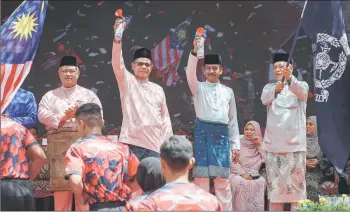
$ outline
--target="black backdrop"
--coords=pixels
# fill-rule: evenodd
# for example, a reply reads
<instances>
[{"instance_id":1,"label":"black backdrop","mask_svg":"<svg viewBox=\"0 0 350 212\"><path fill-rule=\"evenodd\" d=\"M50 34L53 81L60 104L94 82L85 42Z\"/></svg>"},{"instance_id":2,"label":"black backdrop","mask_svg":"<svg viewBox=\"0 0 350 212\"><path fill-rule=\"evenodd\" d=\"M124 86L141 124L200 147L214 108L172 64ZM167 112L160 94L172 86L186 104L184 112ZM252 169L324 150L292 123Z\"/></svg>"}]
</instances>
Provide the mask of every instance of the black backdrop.
<instances>
[{"instance_id":1,"label":"black backdrop","mask_svg":"<svg viewBox=\"0 0 350 212\"><path fill-rule=\"evenodd\" d=\"M266 117L265 110L260 101L260 93L263 87L268 81L268 75L270 55L269 47L276 49L291 35L296 28L301 11L284 1L226 1L222 2L210 1L68 1L49 1L49 6L39 48L31 71L22 87L32 91L35 95L38 102L46 92L59 86L59 80L57 75L58 65L54 62L66 53L75 54L82 60L83 68L79 84L84 87L98 89L97 93L104 107L105 120L119 127L122 118L118 87L110 64L113 33L113 25L115 18L114 11L119 8L123 9L125 15L133 15L129 29L125 32L123 49L126 66L130 68L132 53L129 49L134 46L143 46L152 48L166 36L171 33L170 29L174 28L188 17L192 17L192 21L187 34L188 41L184 48L184 53L178 72L184 82L173 87L163 87L166 93L169 110L173 119L173 115L181 113L177 118L186 123L194 118L194 110L191 102L189 90L186 82L184 68L187 62L187 57L192 47L192 42L196 28L200 26L209 25L216 30L208 33L212 52L219 52L223 57L224 64L239 76L247 70L253 72L253 83L255 87L255 100L247 101L248 93L247 82L243 76L225 83L234 89L238 105L240 129L245 121L253 118L264 126ZM2 24L20 3L20 1L1 1ZM68 29L66 35L54 43L55 38L64 32L65 28ZM159 79L152 78L153 82L162 83ZM99 48L105 48L106 54L102 53ZM90 53L100 53L91 58ZM246 110L250 107L251 111Z\"/></svg>"}]
</instances>

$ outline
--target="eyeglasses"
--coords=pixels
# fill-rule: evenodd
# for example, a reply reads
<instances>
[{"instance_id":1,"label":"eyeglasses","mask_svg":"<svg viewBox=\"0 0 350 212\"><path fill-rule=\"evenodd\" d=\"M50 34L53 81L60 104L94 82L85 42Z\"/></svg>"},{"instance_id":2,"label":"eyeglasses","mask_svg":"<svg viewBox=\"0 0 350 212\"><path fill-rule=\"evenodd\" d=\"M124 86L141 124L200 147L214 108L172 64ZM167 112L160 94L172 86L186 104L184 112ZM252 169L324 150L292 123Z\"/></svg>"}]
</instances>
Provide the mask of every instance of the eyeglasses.
<instances>
[{"instance_id":1,"label":"eyeglasses","mask_svg":"<svg viewBox=\"0 0 350 212\"><path fill-rule=\"evenodd\" d=\"M217 66L205 66L206 71L207 70L209 70L214 69L212 70L216 71L221 67Z\"/></svg>"},{"instance_id":2,"label":"eyeglasses","mask_svg":"<svg viewBox=\"0 0 350 212\"><path fill-rule=\"evenodd\" d=\"M63 69L59 71L62 73L65 74L71 73L69 74L74 74L78 71L74 69Z\"/></svg>"},{"instance_id":3,"label":"eyeglasses","mask_svg":"<svg viewBox=\"0 0 350 212\"><path fill-rule=\"evenodd\" d=\"M139 62L134 62L137 66L141 67L144 66L148 68L149 67L153 65L151 63Z\"/></svg>"}]
</instances>

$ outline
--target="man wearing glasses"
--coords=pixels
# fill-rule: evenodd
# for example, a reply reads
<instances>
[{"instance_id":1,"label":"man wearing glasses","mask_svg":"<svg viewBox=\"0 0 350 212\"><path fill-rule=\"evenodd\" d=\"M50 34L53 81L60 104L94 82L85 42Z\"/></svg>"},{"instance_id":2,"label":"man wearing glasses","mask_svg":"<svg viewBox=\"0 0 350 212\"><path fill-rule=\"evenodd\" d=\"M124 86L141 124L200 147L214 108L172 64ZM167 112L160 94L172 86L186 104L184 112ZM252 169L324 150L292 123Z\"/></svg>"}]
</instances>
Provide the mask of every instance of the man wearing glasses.
<instances>
[{"instance_id":1,"label":"man wearing glasses","mask_svg":"<svg viewBox=\"0 0 350 212\"><path fill-rule=\"evenodd\" d=\"M151 51L145 48L142 48L135 51L131 67L134 73L134 76L126 69L122 55L121 38L116 36L113 43L112 58L112 64L114 73L116 77L119 89L123 115L123 119L119 141L129 145L132 152L141 160L147 157L160 157L160 147L167 138L173 134L172 128L166 101L165 94L162 87L149 81L149 77L153 67L152 60ZM119 21L117 18L114 30L118 27Z\"/></svg>"},{"instance_id":2,"label":"man wearing glasses","mask_svg":"<svg viewBox=\"0 0 350 212\"><path fill-rule=\"evenodd\" d=\"M80 74L76 58L71 56L64 56L61 61L59 71L59 76L62 86L46 93L39 103L38 116L39 121L46 126L48 143L48 155L50 166L50 188L54 193L55 211L68 211L72 210L72 194L69 181L65 179L65 154L68 149L79 137L79 136L75 122L75 113L78 107L86 103L96 103L102 108L100 100L94 92L90 90L77 85ZM83 208L76 200L76 210L88 210L87 208Z\"/></svg>"},{"instance_id":3,"label":"man wearing glasses","mask_svg":"<svg viewBox=\"0 0 350 212\"><path fill-rule=\"evenodd\" d=\"M229 181L231 160L231 153L233 162L237 162L239 156L240 142L235 99L233 90L221 84L219 80L223 70L221 58L219 54L215 54L205 55L204 62L204 73L206 80L204 83L197 80L196 69L198 60L197 55L198 46L196 38L193 43L194 47L189 57L186 73L188 83L194 99L196 115L194 134L194 154L196 162L192 172L195 179L195 184L209 192L209 179L214 178L215 193L222 205L224 210L232 211L232 195Z\"/></svg>"}]
</instances>

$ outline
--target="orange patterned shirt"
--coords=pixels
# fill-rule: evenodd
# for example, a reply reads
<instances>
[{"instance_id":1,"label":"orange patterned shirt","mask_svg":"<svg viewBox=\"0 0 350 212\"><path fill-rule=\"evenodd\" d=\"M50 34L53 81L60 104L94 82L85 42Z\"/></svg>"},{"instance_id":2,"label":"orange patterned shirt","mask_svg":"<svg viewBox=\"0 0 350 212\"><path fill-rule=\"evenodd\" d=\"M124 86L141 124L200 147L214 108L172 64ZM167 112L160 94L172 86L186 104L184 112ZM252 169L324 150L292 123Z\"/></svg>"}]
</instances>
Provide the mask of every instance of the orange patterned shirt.
<instances>
[{"instance_id":1,"label":"orange patterned shirt","mask_svg":"<svg viewBox=\"0 0 350 212\"><path fill-rule=\"evenodd\" d=\"M126 207L128 211L222 211L222 205L215 196L205 191L199 187L192 183L186 182L171 182L173 183L168 183L159 189L150 194L149 196L143 199L129 202Z\"/></svg>"},{"instance_id":2,"label":"orange patterned shirt","mask_svg":"<svg viewBox=\"0 0 350 212\"><path fill-rule=\"evenodd\" d=\"M100 202L125 201L129 200L131 197L131 189L126 185L128 177L132 177L136 174L139 162L136 156L130 151L128 146L118 142L114 142L107 137L97 134L93 134L79 140L69 148L66 154L66 175L70 175L74 174L81 175L83 184L84 194L89 204Z\"/></svg>"},{"instance_id":3,"label":"orange patterned shirt","mask_svg":"<svg viewBox=\"0 0 350 212\"><path fill-rule=\"evenodd\" d=\"M0 138L1 144L1 179L5 178L20 179L30 179L29 166L29 160L27 156L27 150L30 146L39 144L31 133L24 127L20 124L7 117L1 116L1 134Z\"/></svg>"}]
</instances>

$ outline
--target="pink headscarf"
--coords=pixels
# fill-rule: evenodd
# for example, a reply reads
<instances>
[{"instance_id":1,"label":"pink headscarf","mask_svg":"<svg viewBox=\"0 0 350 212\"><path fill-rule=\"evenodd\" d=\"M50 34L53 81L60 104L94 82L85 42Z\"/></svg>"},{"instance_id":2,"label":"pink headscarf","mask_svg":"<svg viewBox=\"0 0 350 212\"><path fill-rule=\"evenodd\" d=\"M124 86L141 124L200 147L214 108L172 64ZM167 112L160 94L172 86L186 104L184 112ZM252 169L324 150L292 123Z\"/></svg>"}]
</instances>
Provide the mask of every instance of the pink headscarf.
<instances>
[{"instance_id":1,"label":"pink headscarf","mask_svg":"<svg viewBox=\"0 0 350 212\"><path fill-rule=\"evenodd\" d=\"M264 151L260 150L259 149L257 145L251 140L247 140L244 136L241 140L241 144L239 161L239 165L233 165L233 173L240 174L243 172L245 173L252 174L258 173L259 170L261 166L265 161L265 156ZM258 136L261 140L262 142L262 136L260 126L256 121L249 121L246 125L245 127L250 124L254 127L256 136Z\"/></svg>"}]
</instances>

